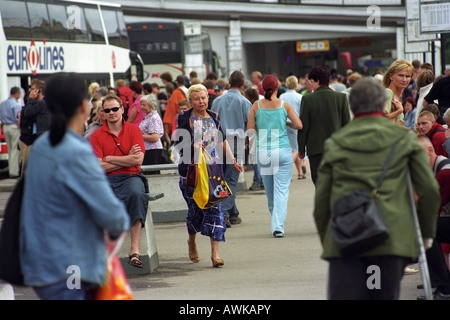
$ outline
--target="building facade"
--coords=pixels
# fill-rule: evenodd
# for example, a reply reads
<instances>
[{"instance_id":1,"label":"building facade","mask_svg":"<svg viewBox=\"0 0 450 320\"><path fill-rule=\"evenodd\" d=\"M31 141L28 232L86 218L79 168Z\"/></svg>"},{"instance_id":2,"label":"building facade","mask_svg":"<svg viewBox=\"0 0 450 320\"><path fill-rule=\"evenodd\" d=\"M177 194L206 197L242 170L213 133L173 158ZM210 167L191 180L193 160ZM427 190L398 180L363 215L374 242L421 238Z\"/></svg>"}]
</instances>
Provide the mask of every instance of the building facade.
<instances>
[{"instance_id":1,"label":"building facade","mask_svg":"<svg viewBox=\"0 0 450 320\"><path fill-rule=\"evenodd\" d=\"M399 58L434 63L437 76L441 73L440 41L434 41L433 52L416 52L407 48L405 28L406 9L405 0L253 0L218 1L198 0L150 0L134 1L114 0L122 5L126 22L162 22L195 21L200 22L202 30L210 35L212 48L217 54L220 70L219 76L226 77L234 70L242 69L248 78L251 72L257 70L264 74L275 73L282 79L291 74L299 76L306 74L315 64L323 63L343 74L349 69L362 71L364 67L369 67L369 73L374 73L379 69L384 71L391 62Z\"/></svg>"}]
</instances>

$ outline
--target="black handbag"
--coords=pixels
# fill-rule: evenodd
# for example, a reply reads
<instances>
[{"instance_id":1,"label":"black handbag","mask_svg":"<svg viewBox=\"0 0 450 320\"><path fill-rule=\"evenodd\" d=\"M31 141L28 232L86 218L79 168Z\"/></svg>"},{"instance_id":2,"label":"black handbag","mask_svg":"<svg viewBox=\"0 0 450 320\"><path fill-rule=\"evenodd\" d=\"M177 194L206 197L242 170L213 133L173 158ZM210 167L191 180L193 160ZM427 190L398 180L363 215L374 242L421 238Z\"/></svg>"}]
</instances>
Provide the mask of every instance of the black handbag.
<instances>
[{"instance_id":1,"label":"black handbag","mask_svg":"<svg viewBox=\"0 0 450 320\"><path fill-rule=\"evenodd\" d=\"M396 144L394 144L391 149L376 187L373 191L370 197L365 190L359 189L354 190L351 194L341 197L334 202L332 223L331 227L334 241L340 252L343 257L355 256L374 248L386 240L389 236L389 231L380 212L375 200L390 163L392 159Z\"/></svg>"},{"instance_id":2,"label":"black handbag","mask_svg":"<svg viewBox=\"0 0 450 320\"><path fill-rule=\"evenodd\" d=\"M20 246L19 242L20 234L20 214L22 202L24 186L24 179L22 178L18 180L18 181L9 199L5 208L4 220L3 220L0 232L0 278L10 284L24 286L24 280L20 264Z\"/></svg>"}]
</instances>

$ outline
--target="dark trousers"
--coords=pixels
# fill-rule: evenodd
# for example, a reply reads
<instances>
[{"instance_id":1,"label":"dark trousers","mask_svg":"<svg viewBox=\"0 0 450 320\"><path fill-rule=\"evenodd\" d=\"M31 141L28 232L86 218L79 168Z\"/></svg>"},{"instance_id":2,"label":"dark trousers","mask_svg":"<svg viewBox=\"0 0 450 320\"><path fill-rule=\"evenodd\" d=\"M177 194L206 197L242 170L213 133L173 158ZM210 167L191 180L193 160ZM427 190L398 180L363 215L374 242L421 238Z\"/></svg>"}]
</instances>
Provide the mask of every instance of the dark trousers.
<instances>
[{"instance_id":1,"label":"dark trousers","mask_svg":"<svg viewBox=\"0 0 450 320\"><path fill-rule=\"evenodd\" d=\"M322 154L311 155L313 156L308 155L309 163L310 163L311 177L314 184L316 184L317 178L317 174L320 163L322 159L323 154L321 153Z\"/></svg>"},{"instance_id":2,"label":"dark trousers","mask_svg":"<svg viewBox=\"0 0 450 320\"><path fill-rule=\"evenodd\" d=\"M450 217L439 217L437 223L437 227L436 238L434 239L432 247L426 251L427 262L430 275L430 279L433 286L437 287L440 292L446 294L450 294L450 274L442 252L441 243L450 243Z\"/></svg>"},{"instance_id":3,"label":"dark trousers","mask_svg":"<svg viewBox=\"0 0 450 320\"><path fill-rule=\"evenodd\" d=\"M330 259L329 266L328 293L328 299L333 300L398 300L400 296L400 283L403 276L404 269L411 260L407 258L396 256L375 256L371 257L362 257L338 258Z\"/></svg>"},{"instance_id":4,"label":"dark trousers","mask_svg":"<svg viewBox=\"0 0 450 320\"><path fill-rule=\"evenodd\" d=\"M130 225L133 225L137 220L141 220L142 228L145 226L146 217L148 208L149 196L146 192L144 184L140 176L136 174L115 174L107 176L113 191L119 200L121 200L124 204L130 217Z\"/></svg>"},{"instance_id":5,"label":"dark trousers","mask_svg":"<svg viewBox=\"0 0 450 320\"><path fill-rule=\"evenodd\" d=\"M161 162L161 158L162 150L164 149L150 149L145 151L144 157L142 165L149 165L160 164ZM149 175L160 174L160 171L152 171L145 174Z\"/></svg>"},{"instance_id":6,"label":"dark trousers","mask_svg":"<svg viewBox=\"0 0 450 320\"><path fill-rule=\"evenodd\" d=\"M144 165L148 165L159 164L162 152L162 149L148 149L150 150L145 150L145 152L143 162L142 164Z\"/></svg>"}]
</instances>

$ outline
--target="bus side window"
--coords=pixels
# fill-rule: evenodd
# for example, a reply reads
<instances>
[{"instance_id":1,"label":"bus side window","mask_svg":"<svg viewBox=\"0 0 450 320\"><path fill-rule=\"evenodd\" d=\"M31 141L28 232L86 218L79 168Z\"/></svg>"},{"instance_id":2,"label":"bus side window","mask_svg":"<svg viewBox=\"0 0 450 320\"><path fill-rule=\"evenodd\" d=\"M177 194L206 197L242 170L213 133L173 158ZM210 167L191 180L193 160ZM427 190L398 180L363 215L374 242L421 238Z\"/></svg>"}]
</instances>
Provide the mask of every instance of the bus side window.
<instances>
[{"instance_id":1,"label":"bus side window","mask_svg":"<svg viewBox=\"0 0 450 320\"><path fill-rule=\"evenodd\" d=\"M83 8L76 6L70 6L66 7L68 19L70 19L76 14L76 24L69 28L70 40L77 42L88 42L88 34L85 17Z\"/></svg>"},{"instance_id":2,"label":"bus side window","mask_svg":"<svg viewBox=\"0 0 450 320\"><path fill-rule=\"evenodd\" d=\"M100 42L105 43L105 40L102 26L98 9L96 8L87 8L86 6L85 11L86 18L87 24L87 29L89 33L89 42Z\"/></svg>"},{"instance_id":3,"label":"bus side window","mask_svg":"<svg viewBox=\"0 0 450 320\"><path fill-rule=\"evenodd\" d=\"M119 24L120 33L121 41L121 46L124 48L129 49L129 42L127 30L124 20L124 17L122 11L117 11L118 18Z\"/></svg>"},{"instance_id":4,"label":"bus side window","mask_svg":"<svg viewBox=\"0 0 450 320\"><path fill-rule=\"evenodd\" d=\"M20 38L31 39L31 31L28 17L27 13L27 9L24 2L12 1L6 0L2 0L0 3L0 12L1 12L3 28L7 39L18 39Z\"/></svg>"},{"instance_id":5,"label":"bus side window","mask_svg":"<svg viewBox=\"0 0 450 320\"><path fill-rule=\"evenodd\" d=\"M31 25L31 34L34 39L50 39L51 37L49 18L48 17L46 3L28 2L28 11L30 19Z\"/></svg>"},{"instance_id":6,"label":"bus side window","mask_svg":"<svg viewBox=\"0 0 450 320\"><path fill-rule=\"evenodd\" d=\"M52 30L52 39L57 40L69 40L69 36L66 10L65 6L61 5L49 4L48 7L50 18Z\"/></svg>"},{"instance_id":7,"label":"bus side window","mask_svg":"<svg viewBox=\"0 0 450 320\"><path fill-rule=\"evenodd\" d=\"M109 44L116 46L121 46L120 31L117 21L117 19L115 11L102 9L102 14L104 19L106 31L108 36L109 42Z\"/></svg>"}]
</instances>

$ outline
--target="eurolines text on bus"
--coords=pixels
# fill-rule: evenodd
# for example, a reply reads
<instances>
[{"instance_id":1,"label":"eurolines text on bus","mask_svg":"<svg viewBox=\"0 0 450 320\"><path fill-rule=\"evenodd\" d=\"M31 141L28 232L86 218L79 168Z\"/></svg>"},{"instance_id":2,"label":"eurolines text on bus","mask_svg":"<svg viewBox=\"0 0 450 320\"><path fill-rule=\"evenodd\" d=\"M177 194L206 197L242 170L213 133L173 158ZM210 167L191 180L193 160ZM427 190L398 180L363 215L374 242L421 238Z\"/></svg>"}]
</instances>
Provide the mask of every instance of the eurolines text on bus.
<instances>
[{"instance_id":1,"label":"eurolines text on bus","mask_svg":"<svg viewBox=\"0 0 450 320\"><path fill-rule=\"evenodd\" d=\"M45 39L42 45L37 46L34 40L31 40L31 43L29 47L22 45L14 45L10 44L7 49L7 66L11 72L31 72L34 76L39 71L55 71L64 69L64 51L62 46L47 46Z\"/></svg>"}]
</instances>

